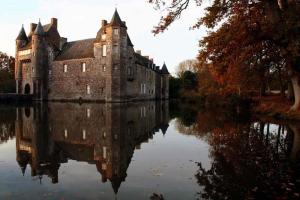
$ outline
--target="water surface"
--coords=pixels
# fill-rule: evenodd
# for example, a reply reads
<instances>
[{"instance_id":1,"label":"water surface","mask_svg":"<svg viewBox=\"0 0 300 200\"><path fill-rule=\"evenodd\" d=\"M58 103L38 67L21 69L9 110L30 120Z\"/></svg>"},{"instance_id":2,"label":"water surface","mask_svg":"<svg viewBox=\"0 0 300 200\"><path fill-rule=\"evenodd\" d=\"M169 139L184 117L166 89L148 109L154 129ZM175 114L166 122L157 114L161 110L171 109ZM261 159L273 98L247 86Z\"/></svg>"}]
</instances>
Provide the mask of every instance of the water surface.
<instances>
[{"instance_id":1,"label":"water surface","mask_svg":"<svg viewBox=\"0 0 300 200\"><path fill-rule=\"evenodd\" d=\"M282 198L295 199L299 198L300 179L299 172L300 128L299 123L279 121L257 117L246 117L236 116L228 112L200 110L192 106L187 106L165 102L142 102L126 104L87 104L59 103L39 104L28 106L0 106L0 199L150 199L154 193L163 195L165 199L267 199Z\"/></svg>"}]
</instances>

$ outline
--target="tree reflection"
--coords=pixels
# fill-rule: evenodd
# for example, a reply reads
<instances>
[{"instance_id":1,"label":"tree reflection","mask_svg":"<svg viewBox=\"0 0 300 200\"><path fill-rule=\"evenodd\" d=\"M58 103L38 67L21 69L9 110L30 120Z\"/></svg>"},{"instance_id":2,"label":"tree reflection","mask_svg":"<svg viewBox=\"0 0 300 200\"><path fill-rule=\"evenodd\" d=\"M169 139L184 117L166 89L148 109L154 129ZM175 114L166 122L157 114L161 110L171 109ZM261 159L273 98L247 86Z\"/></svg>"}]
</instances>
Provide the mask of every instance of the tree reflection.
<instances>
[{"instance_id":1,"label":"tree reflection","mask_svg":"<svg viewBox=\"0 0 300 200\"><path fill-rule=\"evenodd\" d=\"M202 189L199 193L201 199L294 199L299 198L300 178L299 151L300 147L299 132L300 128L298 123L274 123L267 120L251 120L243 123L235 122L226 118L219 114L208 112L198 113L197 123L193 126L197 136L207 141L210 146L210 154L212 161L210 169L206 169L198 162L199 169L196 174L197 181Z\"/></svg>"}]
</instances>

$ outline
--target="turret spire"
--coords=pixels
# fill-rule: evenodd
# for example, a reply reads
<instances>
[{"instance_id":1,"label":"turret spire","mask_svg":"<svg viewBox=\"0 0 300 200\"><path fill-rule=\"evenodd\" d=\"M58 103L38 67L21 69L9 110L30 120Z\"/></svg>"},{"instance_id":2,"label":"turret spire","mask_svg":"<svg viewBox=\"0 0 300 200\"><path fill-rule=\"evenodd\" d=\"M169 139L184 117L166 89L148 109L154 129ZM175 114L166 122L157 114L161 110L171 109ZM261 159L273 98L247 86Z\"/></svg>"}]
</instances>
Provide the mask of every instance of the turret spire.
<instances>
[{"instance_id":1,"label":"turret spire","mask_svg":"<svg viewBox=\"0 0 300 200\"><path fill-rule=\"evenodd\" d=\"M39 19L39 22L34 32L34 35L40 35L41 36L45 34L44 30L40 21Z\"/></svg>"},{"instance_id":2,"label":"turret spire","mask_svg":"<svg viewBox=\"0 0 300 200\"><path fill-rule=\"evenodd\" d=\"M161 72L163 74L170 74L165 63L165 61L162 67Z\"/></svg>"},{"instance_id":3,"label":"turret spire","mask_svg":"<svg viewBox=\"0 0 300 200\"><path fill-rule=\"evenodd\" d=\"M116 8L113 16L111 20L110 25L115 26L117 26L126 27L126 26L122 21L118 13L117 8Z\"/></svg>"},{"instance_id":4,"label":"turret spire","mask_svg":"<svg viewBox=\"0 0 300 200\"><path fill-rule=\"evenodd\" d=\"M19 33L17 38L15 39L18 40L23 40L27 41L28 39L24 29L24 25L22 23L22 27Z\"/></svg>"}]
</instances>

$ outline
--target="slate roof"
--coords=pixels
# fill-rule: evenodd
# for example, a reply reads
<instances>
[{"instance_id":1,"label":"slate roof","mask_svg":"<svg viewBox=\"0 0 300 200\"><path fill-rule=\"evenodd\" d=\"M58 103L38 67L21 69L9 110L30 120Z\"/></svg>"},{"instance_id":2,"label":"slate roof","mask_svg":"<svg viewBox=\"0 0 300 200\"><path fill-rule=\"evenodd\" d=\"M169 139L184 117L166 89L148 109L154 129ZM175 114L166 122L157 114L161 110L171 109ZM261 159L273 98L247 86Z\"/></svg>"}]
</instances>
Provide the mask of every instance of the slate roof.
<instances>
[{"instance_id":1,"label":"slate roof","mask_svg":"<svg viewBox=\"0 0 300 200\"><path fill-rule=\"evenodd\" d=\"M34 35L44 35L45 33L43 27L40 22L39 22L34 32Z\"/></svg>"},{"instance_id":2,"label":"slate roof","mask_svg":"<svg viewBox=\"0 0 300 200\"><path fill-rule=\"evenodd\" d=\"M136 61L137 63L143 66L148 67L149 61L150 63L149 59L148 59L145 57L137 53L135 53Z\"/></svg>"},{"instance_id":3,"label":"slate roof","mask_svg":"<svg viewBox=\"0 0 300 200\"><path fill-rule=\"evenodd\" d=\"M167 68L165 62L161 70L161 74L170 74Z\"/></svg>"},{"instance_id":4,"label":"slate roof","mask_svg":"<svg viewBox=\"0 0 300 200\"><path fill-rule=\"evenodd\" d=\"M66 60L74 59L89 58L94 58L94 54L93 47L94 49L93 43L94 45L95 38L91 38L93 39L88 39L70 42L68 42L63 46L62 50L55 60L59 61Z\"/></svg>"},{"instance_id":5,"label":"slate roof","mask_svg":"<svg viewBox=\"0 0 300 200\"><path fill-rule=\"evenodd\" d=\"M15 39L18 40L26 40L27 42L28 39L23 26L22 27L17 38Z\"/></svg>"},{"instance_id":6,"label":"slate roof","mask_svg":"<svg viewBox=\"0 0 300 200\"><path fill-rule=\"evenodd\" d=\"M127 37L127 45L133 47L135 45L133 45L129 36L128 34Z\"/></svg>"},{"instance_id":7,"label":"slate roof","mask_svg":"<svg viewBox=\"0 0 300 200\"><path fill-rule=\"evenodd\" d=\"M117 9L116 9L110 23L110 25L115 26L117 26L126 27L126 26L121 19L118 13Z\"/></svg>"}]
</instances>

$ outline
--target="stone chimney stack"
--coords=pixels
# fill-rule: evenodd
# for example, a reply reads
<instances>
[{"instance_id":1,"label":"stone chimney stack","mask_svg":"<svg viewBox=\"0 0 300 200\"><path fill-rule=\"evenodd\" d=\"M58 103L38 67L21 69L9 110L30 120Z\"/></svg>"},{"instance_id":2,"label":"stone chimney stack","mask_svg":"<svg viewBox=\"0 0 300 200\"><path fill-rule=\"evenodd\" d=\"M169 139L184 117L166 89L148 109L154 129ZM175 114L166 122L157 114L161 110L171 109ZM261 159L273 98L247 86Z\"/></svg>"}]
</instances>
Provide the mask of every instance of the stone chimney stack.
<instances>
[{"instance_id":1,"label":"stone chimney stack","mask_svg":"<svg viewBox=\"0 0 300 200\"><path fill-rule=\"evenodd\" d=\"M30 23L30 31L32 34L35 30L37 26L38 25L34 23Z\"/></svg>"},{"instance_id":2,"label":"stone chimney stack","mask_svg":"<svg viewBox=\"0 0 300 200\"><path fill-rule=\"evenodd\" d=\"M140 55L141 55L141 50L136 50L136 53Z\"/></svg>"},{"instance_id":3,"label":"stone chimney stack","mask_svg":"<svg viewBox=\"0 0 300 200\"><path fill-rule=\"evenodd\" d=\"M102 27L106 26L107 24L107 20L102 20L101 23Z\"/></svg>"},{"instance_id":4,"label":"stone chimney stack","mask_svg":"<svg viewBox=\"0 0 300 200\"><path fill-rule=\"evenodd\" d=\"M51 18L51 25L57 29L58 22L57 24L58 21L57 18Z\"/></svg>"}]
</instances>

